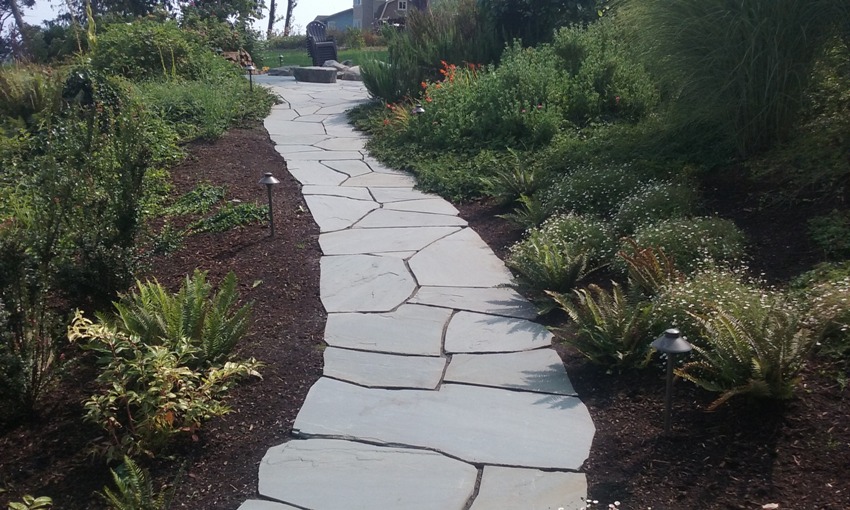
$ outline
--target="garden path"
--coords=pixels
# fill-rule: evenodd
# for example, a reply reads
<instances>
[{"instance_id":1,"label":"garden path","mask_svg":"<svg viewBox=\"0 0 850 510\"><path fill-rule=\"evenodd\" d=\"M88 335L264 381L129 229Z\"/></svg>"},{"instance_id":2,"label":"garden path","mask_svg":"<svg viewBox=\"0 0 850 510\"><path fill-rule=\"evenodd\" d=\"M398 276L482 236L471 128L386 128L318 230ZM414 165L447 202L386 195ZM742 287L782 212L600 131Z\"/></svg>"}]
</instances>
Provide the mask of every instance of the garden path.
<instances>
[{"instance_id":1,"label":"garden path","mask_svg":"<svg viewBox=\"0 0 850 510\"><path fill-rule=\"evenodd\" d=\"M584 506L586 481L580 467L587 458L595 430L585 405L577 398L559 357L551 347L551 333L533 321L535 309L509 287L510 273L449 202L414 189L415 181L409 174L386 168L366 153L364 137L348 124L344 112L368 98L362 83L306 84L284 77L260 77L256 79L285 98L264 122L291 174L302 184L306 203L320 228L321 266L320 296L327 312L323 377L312 387L294 424L292 440L268 450L260 465L259 495L267 499L246 501L238 510L415 510L510 510L577 509Z\"/></svg>"}]
</instances>

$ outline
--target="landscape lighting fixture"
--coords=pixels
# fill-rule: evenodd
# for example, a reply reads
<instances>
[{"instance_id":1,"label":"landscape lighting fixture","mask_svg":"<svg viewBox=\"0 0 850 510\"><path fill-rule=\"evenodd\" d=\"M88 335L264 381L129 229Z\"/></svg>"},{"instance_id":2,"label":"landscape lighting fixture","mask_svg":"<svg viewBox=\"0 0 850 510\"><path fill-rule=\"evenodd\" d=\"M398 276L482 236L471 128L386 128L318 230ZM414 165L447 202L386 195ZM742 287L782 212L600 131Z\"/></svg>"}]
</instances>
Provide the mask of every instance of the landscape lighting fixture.
<instances>
[{"instance_id":1,"label":"landscape lighting fixture","mask_svg":"<svg viewBox=\"0 0 850 510\"><path fill-rule=\"evenodd\" d=\"M674 359L677 354L685 354L691 352L693 347L681 333L678 329L672 328L665 331L664 333L651 343L651 347L658 351L667 355L666 389L665 400L664 423L664 434L669 433L670 429L672 398Z\"/></svg>"},{"instance_id":2,"label":"landscape lighting fixture","mask_svg":"<svg viewBox=\"0 0 850 510\"><path fill-rule=\"evenodd\" d=\"M275 233L272 198L272 187L280 182L280 181L273 176L271 172L266 172L263 178L257 183L266 186L268 193L268 207L269 211L270 233L270 237L274 237Z\"/></svg>"},{"instance_id":3,"label":"landscape lighting fixture","mask_svg":"<svg viewBox=\"0 0 850 510\"><path fill-rule=\"evenodd\" d=\"M256 68L253 64L249 64L243 67L247 71L249 75L250 91L253 92L253 73L256 69Z\"/></svg>"},{"instance_id":4,"label":"landscape lighting fixture","mask_svg":"<svg viewBox=\"0 0 850 510\"><path fill-rule=\"evenodd\" d=\"M411 114L415 115L419 115L425 113L425 109L423 108L421 104L417 104L411 111Z\"/></svg>"}]
</instances>

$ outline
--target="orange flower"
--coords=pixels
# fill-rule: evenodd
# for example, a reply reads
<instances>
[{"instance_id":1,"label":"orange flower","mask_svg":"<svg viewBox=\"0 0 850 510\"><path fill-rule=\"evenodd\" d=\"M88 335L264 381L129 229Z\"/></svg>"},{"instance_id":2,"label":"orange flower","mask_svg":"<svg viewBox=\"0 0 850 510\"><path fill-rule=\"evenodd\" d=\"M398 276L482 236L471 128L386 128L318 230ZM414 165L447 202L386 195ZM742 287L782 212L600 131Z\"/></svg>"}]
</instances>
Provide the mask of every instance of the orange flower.
<instances>
[{"instance_id":1,"label":"orange flower","mask_svg":"<svg viewBox=\"0 0 850 510\"><path fill-rule=\"evenodd\" d=\"M439 83L436 83L435 86L435 88L439 89L443 86Z\"/></svg>"},{"instance_id":2,"label":"orange flower","mask_svg":"<svg viewBox=\"0 0 850 510\"><path fill-rule=\"evenodd\" d=\"M428 86L426 82L424 81L422 81L421 84L420 84L423 89L427 89Z\"/></svg>"},{"instance_id":3,"label":"orange flower","mask_svg":"<svg viewBox=\"0 0 850 510\"><path fill-rule=\"evenodd\" d=\"M390 124L390 120L389 119L385 119L384 118L383 123L385 126Z\"/></svg>"},{"instance_id":4,"label":"orange flower","mask_svg":"<svg viewBox=\"0 0 850 510\"><path fill-rule=\"evenodd\" d=\"M430 103L431 101L432 103L432 98L430 97L426 97L426 101Z\"/></svg>"}]
</instances>

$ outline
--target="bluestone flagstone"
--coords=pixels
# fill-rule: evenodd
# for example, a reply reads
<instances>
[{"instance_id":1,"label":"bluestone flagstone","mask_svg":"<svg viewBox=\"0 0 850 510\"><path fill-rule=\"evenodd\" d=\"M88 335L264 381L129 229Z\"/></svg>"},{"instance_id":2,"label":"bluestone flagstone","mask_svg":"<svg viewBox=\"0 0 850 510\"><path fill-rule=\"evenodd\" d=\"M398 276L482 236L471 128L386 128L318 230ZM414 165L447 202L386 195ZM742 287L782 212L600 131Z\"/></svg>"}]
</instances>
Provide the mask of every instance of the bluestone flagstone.
<instances>
[{"instance_id":1,"label":"bluestone flagstone","mask_svg":"<svg viewBox=\"0 0 850 510\"><path fill-rule=\"evenodd\" d=\"M451 314L450 310L414 305L402 305L395 311L383 313L329 313L324 334L326 343L332 346L388 353L427 356L437 356L441 355L443 332Z\"/></svg>"},{"instance_id":2,"label":"bluestone flagstone","mask_svg":"<svg viewBox=\"0 0 850 510\"><path fill-rule=\"evenodd\" d=\"M482 354L454 354L446 371L444 381L515 389L519 390L564 395L575 395L576 393L568 377L562 361L553 349L537 349L539 350L510 353Z\"/></svg>"},{"instance_id":3,"label":"bluestone flagstone","mask_svg":"<svg viewBox=\"0 0 850 510\"><path fill-rule=\"evenodd\" d=\"M481 353L512 352L528 350L550 346L553 337L551 333L542 325L527 320L462 311L453 316L447 328L445 338L445 351L451 353Z\"/></svg>"},{"instance_id":4,"label":"bluestone flagstone","mask_svg":"<svg viewBox=\"0 0 850 510\"><path fill-rule=\"evenodd\" d=\"M287 155L287 161L297 161L301 160L316 161L352 160L357 160L362 157L359 152L351 151L329 151L318 149L313 149L315 150L300 152Z\"/></svg>"},{"instance_id":5,"label":"bluestone flagstone","mask_svg":"<svg viewBox=\"0 0 850 510\"><path fill-rule=\"evenodd\" d=\"M328 232L340 230L350 227L380 205L376 203L368 201L333 196L315 195L305 195L305 200L313 218L320 227L321 232Z\"/></svg>"},{"instance_id":6,"label":"bluestone flagstone","mask_svg":"<svg viewBox=\"0 0 850 510\"><path fill-rule=\"evenodd\" d=\"M372 197L367 188L349 188L338 186L304 185L301 190L303 195L317 195L336 196L348 198L365 201L372 201Z\"/></svg>"},{"instance_id":7,"label":"bluestone flagstone","mask_svg":"<svg viewBox=\"0 0 850 510\"><path fill-rule=\"evenodd\" d=\"M454 215L459 214L459 211L450 203L440 198L427 199L404 201L388 203L384 204L384 209L437 214Z\"/></svg>"},{"instance_id":8,"label":"bluestone flagstone","mask_svg":"<svg viewBox=\"0 0 850 510\"><path fill-rule=\"evenodd\" d=\"M276 145L282 146L299 145L313 145L329 138L328 135L322 134L318 135L315 134L311 135L270 135L270 138L274 141ZM285 157L285 148L276 150Z\"/></svg>"},{"instance_id":9,"label":"bluestone flagstone","mask_svg":"<svg viewBox=\"0 0 850 510\"><path fill-rule=\"evenodd\" d=\"M334 170L352 176L356 176L366 174L371 172L371 169L361 160L342 160L338 161L328 161L324 164Z\"/></svg>"},{"instance_id":10,"label":"bluestone flagstone","mask_svg":"<svg viewBox=\"0 0 850 510\"><path fill-rule=\"evenodd\" d=\"M412 176L400 174L386 174L373 172L373 173L353 177L345 182L343 186L378 187L411 187L416 183Z\"/></svg>"},{"instance_id":11,"label":"bluestone flagstone","mask_svg":"<svg viewBox=\"0 0 850 510\"><path fill-rule=\"evenodd\" d=\"M458 216L402 211L398 211L387 209L377 209L364 217L353 226L356 228L381 228L406 227L449 226L466 226L467 222Z\"/></svg>"},{"instance_id":12,"label":"bluestone flagstone","mask_svg":"<svg viewBox=\"0 0 850 510\"><path fill-rule=\"evenodd\" d=\"M249 500L240 505L237 510L299 510L298 508L288 505L280 503L261 500Z\"/></svg>"},{"instance_id":13,"label":"bluestone flagstone","mask_svg":"<svg viewBox=\"0 0 850 510\"><path fill-rule=\"evenodd\" d=\"M370 189L375 198L375 200L383 204L406 201L439 198L438 196L425 193L421 191L412 189L412 186L406 187L377 187Z\"/></svg>"},{"instance_id":14,"label":"bluestone flagstone","mask_svg":"<svg viewBox=\"0 0 850 510\"><path fill-rule=\"evenodd\" d=\"M332 170L326 166L316 161L302 161L297 164L288 164L287 169L293 177L303 185L338 185L347 179L347 175Z\"/></svg>"},{"instance_id":15,"label":"bluestone flagstone","mask_svg":"<svg viewBox=\"0 0 850 510\"><path fill-rule=\"evenodd\" d=\"M414 227L412 228L363 229L348 230L323 234L319 238L319 244L324 254L329 255L359 254L419 250L441 238L456 232L460 227Z\"/></svg>"},{"instance_id":16,"label":"bluestone flagstone","mask_svg":"<svg viewBox=\"0 0 850 510\"><path fill-rule=\"evenodd\" d=\"M302 122L321 123L329 119L330 115L324 115L315 114L311 115L305 115L297 117L294 121L297 122Z\"/></svg>"},{"instance_id":17,"label":"bluestone flagstone","mask_svg":"<svg viewBox=\"0 0 850 510\"><path fill-rule=\"evenodd\" d=\"M280 135L326 135L325 127L320 123L311 123L297 122L297 120L271 120L271 117L264 120L264 125L269 134Z\"/></svg>"},{"instance_id":18,"label":"bluestone flagstone","mask_svg":"<svg viewBox=\"0 0 850 510\"><path fill-rule=\"evenodd\" d=\"M439 391L417 390L390 390L366 388L322 377L310 390L294 424L297 434L351 438L373 443L397 445L401 444L431 449L467 462L547 469L578 470L588 455L594 428L586 407L576 397L545 395L474 386L443 384Z\"/></svg>"},{"instance_id":19,"label":"bluestone flagstone","mask_svg":"<svg viewBox=\"0 0 850 510\"><path fill-rule=\"evenodd\" d=\"M409 302L483 313L528 319L535 319L538 315L535 307L523 297L513 289L505 287L477 288L461 287L422 286Z\"/></svg>"},{"instance_id":20,"label":"bluestone flagstone","mask_svg":"<svg viewBox=\"0 0 850 510\"><path fill-rule=\"evenodd\" d=\"M395 309L409 297L415 288L415 282L405 266L404 261L396 258L365 255L347 255L343 256L323 256L320 262L320 298L327 312L383 312Z\"/></svg>"},{"instance_id":21,"label":"bluestone flagstone","mask_svg":"<svg viewBox=\"0 0 850 510\"><path fill-rule=\"evenodd\" d=\"M587 484L585 474L566 472L547 472L529 469L493 466L484 466L479 492L469 510L504 510L511 509L534 510L577 510L586 506Z\"/></svg>"},{"instance_id":22,"label":"bluestone flagstone","mask_svg":"<svg viewBox=\"0 0 850 510\"><path fill-rule=\"evenodd\" d=\"M503 263L489 248L473 230L466 228L431 244L410 259L409 264L420 285L437 286L482 287L493 287L511 282L511 275Z\"/></svg>"},{"instance_id":23,"label":"bluestone flagstone","mask_svg":"<svg viewBox=\"0 0 850 510\"><path fill-rule=\"evenodd\" d=\"M329 347L324 350L324 364L323 375L368 387L424 389L435 389L439 383L445 367L446 359L441 357L403 356L359 351Z\"/></svg>"},{"instance_id":24,"label":"bluestone flagstone","mask_svg":"<svg viewBox=\"0 0 850 510\"><path fill-rule=\"evenodd\" d=\"M475 467L434 452L411 449L382 447L340 440L320 439L292 441L270 449L260 463L259 492L262 496L280 500L302 507L317 510L462 510L473 492L477 476Z\"/></svg>"}]
</instances>

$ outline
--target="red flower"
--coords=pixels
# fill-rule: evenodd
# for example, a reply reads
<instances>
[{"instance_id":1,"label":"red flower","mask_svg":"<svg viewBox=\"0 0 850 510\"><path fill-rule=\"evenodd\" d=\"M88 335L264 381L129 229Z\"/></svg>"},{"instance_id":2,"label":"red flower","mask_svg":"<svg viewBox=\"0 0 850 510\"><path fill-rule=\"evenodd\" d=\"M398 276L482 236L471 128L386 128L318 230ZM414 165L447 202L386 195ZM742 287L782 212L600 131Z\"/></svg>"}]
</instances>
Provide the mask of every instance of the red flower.
<instances>
[{"instance_id":1,"label":"red flower","mask_svg":"<svg viewBox=\"0 0 850 510\"><path fill-rule=\"evenodd\" d=\"M428 85L426 85L428 84L424 81L421 82L421 87L424 89L426 89Z\"/></svg>"},{"instance_id":2,"label":"red flower","mask_svg":"<svg viewBox=\"0 0 850 510\"><path fill-rule=\"evenodd\" d=\"M432 103L432 98L430 97L426 97L426 101L430 103L431 101Z\"/></svg>"}]
</instances>

